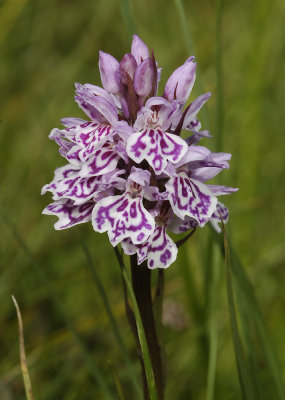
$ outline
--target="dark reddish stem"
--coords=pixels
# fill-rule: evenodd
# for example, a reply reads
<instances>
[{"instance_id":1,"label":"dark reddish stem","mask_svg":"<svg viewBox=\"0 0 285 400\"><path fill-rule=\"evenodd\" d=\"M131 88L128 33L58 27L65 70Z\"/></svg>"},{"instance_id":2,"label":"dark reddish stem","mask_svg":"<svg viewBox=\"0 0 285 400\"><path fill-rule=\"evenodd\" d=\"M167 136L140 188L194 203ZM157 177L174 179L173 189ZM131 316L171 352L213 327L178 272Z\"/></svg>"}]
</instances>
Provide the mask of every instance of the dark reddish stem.
<instances>
[{"instance_id":1,"label":"dark reddish stem","mask_svg":"<svg viewBox=\"0 0 285 400\"><path fill-rule=\"evenodd\" d=\"M137 266L137 256L133 255L131 258L131 262L132 284L140 312L145 333L150 355L157 390L158 400L164 400L164 390L165 384L164 367L162 363L162 350L159 345L153 310L153 303L151 293L151 271L144 262L142 265ZM143 379L145 400L149 400L149 396L146 381L146 375L143 367Z\"/></svg>"}]
</instances>

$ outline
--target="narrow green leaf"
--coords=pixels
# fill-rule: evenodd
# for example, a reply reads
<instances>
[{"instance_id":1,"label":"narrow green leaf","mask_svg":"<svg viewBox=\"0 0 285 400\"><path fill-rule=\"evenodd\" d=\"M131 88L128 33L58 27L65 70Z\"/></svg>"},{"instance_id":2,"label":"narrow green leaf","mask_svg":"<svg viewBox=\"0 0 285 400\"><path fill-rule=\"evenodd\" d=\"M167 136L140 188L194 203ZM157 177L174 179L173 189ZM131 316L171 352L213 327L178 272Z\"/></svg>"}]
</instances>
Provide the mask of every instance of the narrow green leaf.
<instances>
[{"instance_id":1,"label":"narrow green leaf","mask_svg":"<svg viewBox=\"0 0 285 400\"><path fill-rule=\"evenodd\" d=\"M174 0L177 10L178 16L183 32L185 42L187 50L189 55L193 55L197 56L197 52L193 38L190 30L188 24L182 0ZM207 105L205 104L201 110L200 113L201 114L205 124L205 126L209 126L209 119ZM197 90L200 94L204 92L202 79L200 73L198 73L196 79L196 84Z\"/></svg>"},{"instance_id":2,"label":"narrow green leaf","mask_svg":"<svg viewBox=\"0 0 285 400\"><path fill-rule=\"evenodd\" d=\"M273 347L266 327L265 322L257 302L252 285L238 257L232 247L230 245L230 249L233 261L233 270L235 279L238 289L238 293L244 300L247 306L248 314L254 326L264 354L265 360L267 364L280 399L285 400L285 392L284 381L281 372L282 370L277 356Z\"/></svg>"},{"instance_id":3,"label":"narrow green leaf","mask_svg":"<svg viewBox=\"0 0 285 400\"><path fill-rule=\"evenodd\" d=\"M231 273L231 266L230 253L229 246L224 227L223 223L222 225L224 240L225 259L226 269L226 274L227 292L229 308L232 333L238 372L243 395L246 400L250 400L257 399L251 380L248 370L239 332L236 314L234 298Z\"/></svg>"},{"instance_id":4,"label":"narrow green leaf","mask_svg":"<svg viewBox=\"0 0 285 400\"><path fill-rule=\"evenodd\" d=\"M212 280L210 288L209 309L210 313L209 320L209 357L207 379L207 383L206 400L213 400L215 391L215 382L217 361L218 343L218 323L217 319L218 317L217 313L218 305L218 296L220 289L219 285L220 277L220 263L221 261L216 246L211 253L212 257L212 261L211 265L212 269ZM213 241L212 244L213 247Z\"/></svg>"},{"instance_id":5,"label":"narrow green leaf","mask_svg":"<svg viewBox=\"0 0 285 400\"><path fill-rule=\"evenodd\" d=\"M112 400L113 396L110 391L109 387L108 387L104 378L99 369L96 365L89 351L82 340L77 330L73 324L70 318L66 313L53 287L44 271L45 270L38 262L29 248L24 239L16 227L10 220L3 216L3 220L9 225L17 241L24 252L28 258L36 273L44 286L48 292L63 320L68 328L81 351L81 353L86 362L87 363L94 378L101 390L104 398Z\"/></svg>"},{"instance_id":6,"label":"narrow green leaf","mask_svg":"<svg viewBox=\"0 0 285 400\"><path fill-rule=\"evenodd\" d=\"M255 296L253 287L241 262L233 247L228 241L231 257L234 281L237 288L237 296L239 296L246 305L248 312L248 316L255 329L256 334L261 344L265 360L271 374L275 386L280 399L285 400L285 392L284 381L281 373L282 369L280 365L278 357L270 339L264 319ZM221 252L225 252L222 241L219 235L211 231L215 240L219 244Z\"/></svg>"},{"instance_id":7,"label":"narrow green leaf","mask_svg":"<svg viewBox=\"0 0 285 400\"><path fill-rule=\"evenodd\" d=\"M82 247L88 263L89 268L92 274L94 282L96 286L102 301L111 325L113 331L118 344L127 367L129 375L131 378L138 397L138 399L142 399L142 391L135 373L135 369L133 368L133 364L121 335L110 305L107 294L99 276L94 265L93 261L88 248L84 241L80 241Z\"/></svg>"},{"instance_id":8,"label":"narrow green leaf","mask_svg":"<svg viewBox=\"0 0 285 400\"><path fill-rule=\"evenodd\" d=\"M215 129L216 145L216 151L222 151L223 139L223 60L222 31L222 22L223 4L223 0L217 0L216 9L216 99L217 97L216 106L216 125Z\"/></svg>"},{"instance_id":9,"label":"narrow green leaf","mask_svg":"<svg viewBox=\"0 0 285 400\"><path fill-rule=\"evenodd\" d=\"M112 365L110 361L107 361L108 364L112 372L114 378L115 384L117 391L118 396L120 400L126 400L126 397L125 397L121 382L120 383L119 377L117 371L113 365Z\"/></svg>"},{"instance_id":10,"label":"narrow green leaf","mask_svg":"<svg viewBox=\"0 0 285 400\"><path fill-rule=\"evenodd\" d=\"M28 367L25 351L23 328L23 326L22 319L20 309L16 300L14 296L12 296L12 299L16 309L19 327L19 342L20 358L21 368L24 384L26 396L27 400L34 400L34 399L31 382Z\"/></svg>"},{"instance_id":11,"label":"narrow green leaf","mask_svg":"<svg viewBox=\"0 0 285 400\"><path fill-rule=\"evenodd\" d=\"M153 370L152 366L148 347L144 330L139 309L137 303L135 295L133 291L131 281L126 270L123 260L117 248L115 246L114 250L119 264L121 269L122 275L125 281L129 296L131 300L136 320L137 329L143 358L149 391L150 400L157 400L157 395Z\"/></svg>"},{"instance_id":12,"label":"narrow green leaf","mask_svg":"<svg viewBox=\"0 0 285 400\"><path fill-rule=\"evenodd\" d=\"M124 18L127 29L130 36L136 32L133 14L131 5L130 0L120 0L122 13Z\"/></svg>"}]
</instances>

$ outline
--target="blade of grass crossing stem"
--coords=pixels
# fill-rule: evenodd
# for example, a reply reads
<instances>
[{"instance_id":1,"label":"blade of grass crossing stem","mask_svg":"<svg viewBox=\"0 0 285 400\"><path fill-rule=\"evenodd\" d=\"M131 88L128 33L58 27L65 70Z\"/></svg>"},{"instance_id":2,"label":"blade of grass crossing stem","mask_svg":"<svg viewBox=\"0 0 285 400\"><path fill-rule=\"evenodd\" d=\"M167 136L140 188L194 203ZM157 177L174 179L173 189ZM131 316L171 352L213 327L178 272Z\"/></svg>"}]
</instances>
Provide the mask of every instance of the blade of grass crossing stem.
<instances>
[{"instance_id":1,"label":"blade of grass crossing stem","mask_svg":"<svg viewBox=\"0 0 285 400\"><path fill-rule=\"evenodd\" d=\"M134 368L126 347L124 343L118 327L109 302L106 292L98 274L94 265L91 255L87 246L82 240L80 242L91 272L96 286L104 306L105 310L107 314L112 328L116 339L122 354L124 360L127 366L128 372L131 378L139 399L142 399L142 395L141 388L137 379Z\"/></svg>"},{"instance_id":2,"label":"blade of grass crossing stem","mask_svg":"<svg viewBox=\"0 0 285 400\"><path fill-rule=\"evenodd\" d=\"M193 55L197 56L197 53L193 38L190 30L188 24L182 0L175 0L175 4L177 9L178 17L180 21L182 28L185 42L189 55ZM203 108L200 111L200 115L202 115L203 120L205 124L205 126L209 126L209 119L207 105L206 103ZM204 92L202 79L200 73L198 73L196 79L196 86L199 93L203 93Z\"/></svg>"},{"instance_id":3,"label":"blade of grass crossing stem","mask_svg":"<svg viewBox=\"0 0 285 400\"><path fill-rule=\"evenodd\" d=\"M209 303L210 307L209 328L209 357L207 379L207 383L206 400L213 400L215 391L215 381L217 361L218 343L218 315L217 311L218 307L218 295L220 290L219 286L220 276L220 266L221 260L219 250L217 246L216 247L212 241L213 250L211 251L212 255L212 280L210 290L210 296Z\"/></svg>"},{"instance_id":4,"label":"blade of grass crossing stem","mask_svg":"<svg viewBox=\"0 0 285 400\"><path fill-rule=\"evenodd\" d=\"M217 84L216 90L217 94L216 109L216 130L215 134L216 138L216 151L222 151L223 137L223 79L222 56L223 56L222 51L222 22L223 4L223 0L216 0L217 4L216 5L216 86Z\"/></svg>"},{"instance_id":5,"label":"blade of grass crossing stem","mask_svg":"<svg viewBox=\"0 0 285 400\"><path fill-rule=\"evenodd\" d=\"M105 398L111 400L113 399L113 397L108 386L107 385L104 378L99 369L94 362L89 350L87 349L78 332L71 321L69 317L66 313L57 295L48 279L48 278L44 272L44 270L33 255L26 243L24 239L17 229L15 225L8 219L6 217L2 216L5 222L10 226L17 241L22 249L29 259L33 267L39 278L48 291L50 297L53 301L58 311L61 315L66 325L70 331L73 337L81 351L82 356L85 360L88 365L89 365L90 371L101 390Z\"/></svg>"},{"instance_id":6,"label":"blade of grass crossing stem","mask_svg":"<svg viewBox=\"0 0 285 400\"><path fill-rule=\"evenodd\" d=\"M119 379L119 377L117 371L111 363L112 362L108 361L107 362L112 372L114 379L115 384L117 391L118 396L120 400L126 400L126 398L123 391L122 385Z\"/></svg>"},{"instance_id":7,"label":"blade of grass crossing stem","mask_svg":"<svg viewBox=\"0 0 285 400\"><path fill-rule=\"evenodd\" d=\"M229 308L230 316L230 320L232 332L233 341L235 352L237 367L240 381L241 389L242 387L243 397L247 400L252 400L257 399L249 374L243 349L239 333L236 312L235 307L233 290L231 274L231 268L230 253L229 246L224 227L223 223L222 225L224 240L225 259L226 269L226 276L227 292Z\"/></svg>"},{"instance_id":8,"label":"blade of grass crossing stem","mask_svg":"<svg viewBox=\"0 0 285 400\"><path fill-rule=\"evenodd\" d=\"M27 361L25 351L24 341L23 326L21 314L18 304L14 296L12 296L12 299L16 309L19 327L19 342L20 358L21 368L24 384L26 396L27 400L34 400L32 389L31 381L28 369Z\"/></svg>"},{"instance_id":9,"label":"blade of grass crossing stem","mask_svg":"<svg viewBox=\"0 0 285 400\"><path fill-rule=\"evenodd\" d=\"M241 297L246 306L250 320L255 329L256 334L261 344L265 360L270 372L280 399L285 400L285 392L284 381L281 373L282 369L278 358L269 336L265 322L254 293L254 290L245 270L239 258L230 242L228 240L232 264L234 281L237 289L237 296ZM224 248L223 243L219 235L211 230L213 236L215 240L219 245L222 253L224 252Z\"/></svg>"},{"instance_id":10,"label":"blade of grass crossing stem","mask_svg":"<svg viewBox=\"0 0 285 400\"><path fill-rule=\"evenodd\" d=\"M285 400L285 392L284 381L281 373L282 369L279 364L279 360L271 343L264 320L256 299L252 285L238 257L232 247L230 245L230 249L233 262L233 271L239 295L243 298L247 305L248 315L254 326L263 350L266 362L270 371L273 380L280 399Z\"/></svg>"},{"instance_id":11,"label":"blade of grass crossing stem","mask_svg":"<svg viewBox=\"0 0 285 400\"><path fill-rule=\"evenodd\" d=\"M138 335L141 347L143 360L144 362L149 392L150 400L157 400L157 394L156 390L153 370L152 366L145 334L143 326L139 309L137 303L135 295L133 291L131 281L126 270L123 260L117 248L115 246L114 250L119 264L121 269L121 272L126 284L127 290L133 306L133 311L135 315L137 327Z\"/></svg>"},{"instance_id":12,"label":"blade of grass crossing stem","mask_svg":"<svg viewBox=\"0 0 285 400\"><path fill-rule=\"evenodd\" d=\"M130 0L120 0L122 13L124 18L125 22L129 35L130 35L134 34L136 30L135 27L134 19L131 5Z\"/></svg>"}]
</instances>

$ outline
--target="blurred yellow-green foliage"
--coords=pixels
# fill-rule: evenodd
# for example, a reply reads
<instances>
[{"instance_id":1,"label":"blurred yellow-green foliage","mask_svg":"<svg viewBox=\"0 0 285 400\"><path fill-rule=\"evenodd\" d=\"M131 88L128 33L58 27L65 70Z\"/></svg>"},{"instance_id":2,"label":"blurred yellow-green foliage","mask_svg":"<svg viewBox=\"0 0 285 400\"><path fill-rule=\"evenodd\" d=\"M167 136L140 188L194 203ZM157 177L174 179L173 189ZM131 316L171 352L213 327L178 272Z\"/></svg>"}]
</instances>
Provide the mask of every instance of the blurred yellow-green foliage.
<instances>
[{"instance_id":1,"label":"blurred yellow-green foliage","mask_svg":"<svg viewBox=\"0 0 285 400\"><path fill-rule=\"evenodd\" d=\"M52 179L54 169L64 164L56 145L47 139L48 133L65 116L84 116L73 100L75 82L100 84L98 68L98 51L102 49L119 59L130 49L131 37L123 17L121 1L117 0L1 0L0 5L0 71L1 93L0 100L1 208L0 233L1 269L0 292L0 400L21 400L25 398L19 366L17 321L10 294L15 295L22 310L27 352L36 399L54 400L97 399L103 398L78 345L52 299L51 284L65 312L76 327L106 382L114 392L113 374L107 364L108 359L117 371L128 398L135 398L122 358L79 241L84 240L88 245L98 273L106 290L115 316L139 376L139 366L136 360L135 345L125 316L120 273L106 235L94 233L90 224L59 232L53 229L54 218L40 215L50 200L49 195L40 197L40 188ZM280 358L283 376L285 372L285 323L284 316L285 296L284 287L285 275L284 170L285 45L284 36L285 2L281 0L230 1L224 1L222 24L224 116L222 150L233 153L230 170L223 173L222 184L239 187L241 191L223 200L230 207L231 217L229 229L233 243L251 278L273 342ZM208 296L202 283L203 250L208 232L206 228L197 233L180 253L177 263L166 271L166 312L168 316L165 332L168 361L167 399L205 399L207 369L198 339L208 330L207 316L200 316L199 311ZM161 88L171 72L189 56L174 0L132 0L131 5L137 33L152 48L163 71ZM193 37L200 76L205 91L213 91L208 107L209 127L215 139L206 139L204 144L215 150L216 64L216 5L210 0L184 1L187 22ZM217 305L218 347L216 399L241 399L231 339L225 289L224 268L221 263L220 288ZM189 294L185 288L185 263L192 277L193 291ZM264 374L264 398L273 399L271 390ZM34 256L28 256L14 234L18 235ZM39 263L36 269L31 257ZM43 271L46 283L40 278ZM200 95L196 87L193 95ZM261 357L260 368L262 374L263 366Z\"/></svg>"}]
</instances>

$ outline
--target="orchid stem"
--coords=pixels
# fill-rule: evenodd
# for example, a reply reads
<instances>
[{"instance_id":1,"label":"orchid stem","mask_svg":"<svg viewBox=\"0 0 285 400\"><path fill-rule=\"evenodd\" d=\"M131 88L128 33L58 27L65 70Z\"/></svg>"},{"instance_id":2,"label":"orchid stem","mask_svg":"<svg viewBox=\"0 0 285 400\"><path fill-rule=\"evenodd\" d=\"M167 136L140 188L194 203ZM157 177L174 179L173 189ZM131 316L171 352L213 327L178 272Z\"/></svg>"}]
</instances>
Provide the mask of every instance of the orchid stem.
<instances>
[{"instance_id":1,"label":"orchid stem","mask_svg":"<svg viewBox=\"0 0 285 400\"><path fill-rule=\"evenodd\" d=\"M162 362L162 350L159 345L153 309L153 305L151 293L151 270L147 267L145 263L139 266L137 264L137 255L130 256L131 262L132 284L140 312L148 346L155 380L158 398L160 400L164 400L164 395L165 381L164 370ZM148 391L145 378L145 372L143 368L143 376L145 400L149 399Z\"/></svg>"}]
</instances>

